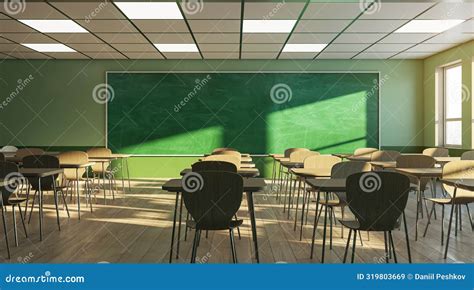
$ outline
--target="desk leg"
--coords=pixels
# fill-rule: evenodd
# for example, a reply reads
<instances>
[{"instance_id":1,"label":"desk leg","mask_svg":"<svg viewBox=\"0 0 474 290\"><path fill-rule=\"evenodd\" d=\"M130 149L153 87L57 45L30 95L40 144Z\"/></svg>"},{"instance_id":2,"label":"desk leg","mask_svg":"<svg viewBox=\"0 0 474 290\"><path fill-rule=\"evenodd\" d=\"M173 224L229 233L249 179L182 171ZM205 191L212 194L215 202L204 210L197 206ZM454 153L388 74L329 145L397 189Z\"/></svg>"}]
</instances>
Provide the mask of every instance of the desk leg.
<instances>
[{"instance_id":1,"label":"desk leg","mask_svg":"<svg viewBox=\"0 0 474 290\"><path fill-rule=\"evenodd\" d=\"M123 159L125 158L120 158L121 164L121 175L122 187L122 191L125 192L124 185L124 168L123 163L124 165Z\"/></svg>"},{"instance_id":2,"label":"desk leg","mask_svg":"<svg viewBox=\"0 0 474 290\"><path fill-rule=\"evenodd\" d=\"M327 229L327 221L328 203L329 194L326 191L325 196L325 211L324 222L323 237L322 254L321 262L324 263L325 255L326 236Z\"/></svg>"},{"instance_id":3,"label":"desk leg","mask_svg":"<svg viewBox=\"0 0 474 290\"><path fill-rule=\"evenodd\" d=\"M131 190L130 182L130 178L129 169L128 156L125 161L126 162L127 176L129 191Z\"/></svg>"},{"instance_id":4,"label":"desk leg","mask_svg":"<svg viewBox=\"0 0 474 290\"><path fill-rule=\"evenodd\" d=\"M55 205L56 215L57 223L59 232L61 230L60 225L59 211L58 204L58 198L56 186L56 182L54 178L54 175L52 175L51 178L52 178L53 190L53 196Z\"/></svg>"},{"instance_id":5,"label":"desk leg","mask_svg":"<svg viewBox=\"0 0 474 290\"><path fill-rule=\"evenodd\" d=\"M183 203L183 199L181 196L180 200L179 217L178 226L177 241L176 258L177 259L179 259L180 241L181 236L181 232L182 214Z\"/></svg>"},{"instance_id":6,"label":"desk leg","mask_svg":"<svg viewBox=\"0 0 474 290\"><path fill-rule=\"evenodd\" d=\"M91 213L93 212L92 197L92 191L90 187L89 180L89 168L86 168L86 185L85 183L86 189L86 196L88 193L89 197L89 200ZM87 196L86 197L87 199Z\"/></svg>"},{"instance_id":7,"label":"desk leg","mask_svg":"<svg viewBox=\"0 0 474 290\"><path fill-rule=\"evenodd\" d=\"M253 196L253 192L247 192L246 194L247 198L248 208L250 216L251 222L252 231L252 235L254 243L255 253L255 257L258 264L260 261L259 256L258 245L257 232L255 215L254 206Z\"/></svg>"},{"instance_id":8,"label":"desk leg","mask_svg":"<svg viewBox=\"0 0 474 290\"><path fill-rule=\"evenodd\" d=\"M40 237L40 241L44 240L43 239L43 192L41 188L41 178L38 178L39 190L39 225Z\"/></svg>"},{"instance_id":9,"label":"desk leg","mask_svg":"<svg viewBox=\"0 0 474 290\"><path fill-rule=\"evenodd\" d=\"M105 181L105 177L104 162L101 162L102 166L103 181L103 185L104 201L104 206L106 203L106 194Z\"/></svg>"},{"instance_id":10,"label":"desk leg","mask_svg":"<svg viewBox=\"0 0 474 290\"><path fill-rule=\"evenodd\" d=\"M311 259L313 258L314 246L316 233L318 222L318 211L320 196L320 191L318 191L317 196L315 212L315 217L313 229L312 242L310 257ZM322 204L321 207L320 212L322 209ZM310 199L310 196L309 197Z\"/></svg>"},{"instance_id":11,"label":"desk leg","mask_svg":"<svg viewBox=\"0 0 474 290\"><path fill-rule=\"evenodd\" d=\"M181 193L177 192L176 193L176 198L175 203L174 214L173 223L171 240L170 251L169 261L170 265L172 263L173 251L174 244L174 240L176 225L177 211L179 195Z\"/></svg>"}]
</instances>

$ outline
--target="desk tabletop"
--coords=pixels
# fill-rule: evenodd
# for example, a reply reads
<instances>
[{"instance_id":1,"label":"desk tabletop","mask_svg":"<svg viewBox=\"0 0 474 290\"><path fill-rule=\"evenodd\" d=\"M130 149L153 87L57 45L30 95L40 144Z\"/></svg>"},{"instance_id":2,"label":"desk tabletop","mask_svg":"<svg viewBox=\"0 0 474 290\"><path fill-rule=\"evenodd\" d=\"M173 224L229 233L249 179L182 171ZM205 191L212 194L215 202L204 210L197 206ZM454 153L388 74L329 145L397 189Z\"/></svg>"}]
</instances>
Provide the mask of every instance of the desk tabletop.
<instances>
[{"instance_id":1,"label":"desk tabletop","mask_svg":"<svg viewBox=\"0 0 474 290\"><path fill-rule=\"evenodd\" d=\"M95 161L102 162L114 160L120 158L112 155L109 156L100 156L90 157L89 155L89 159L92 161Z\"/></svg>"},{"instance_id":2,"label":"desk tabletop","mask_svg":"<svg viewBox=\"0 0 474 290\"><path fill-rule=\"evenodd\" d=\"M265 180L262 178L244 178L243 180L243 184L244 192L255 192L260 191L264 189L266 185ZM166 182L162 187L162 189L171 192L182 192L183 190L182 179L171 179Z\"/></svg>"},{"instance_id":3,"label":"desk tabletop","mask_svg":"<svg viewBox=\"0 0 474 290\"><path fill-rule=\"evenodd\" d=\"M423 177L428 178L434 178L441 177L442 175L442 168L436 167L432 168L393 168L398 172L406 174L415 176L419 178Z\"/></svg>"},{"instance_id":4,"label":"desk tabletop","mask_svg":"<svg viewBox=\"0 0 474 290\"><path fill-rule=\"evenodd\" d=\"M438 164L443 164L454 161L458 161L462 159L459 157L434 157L434 158Z\"/></svg>"},{"instance_id":5,"label":"desk tabletop","mask_svg":"<svg viewBox=\"0 0 474 290\"><path fill-rule=\"evenodd\" d=\"M119 153L115 154L112 154L112 157L121 158L128 158L134 156L131 154L124 154Z\"/></svg>"},{"instance_id":6,"label":"desk tabletop","mask_svg":"<svg viewBox=\"0 0 474 290\"><path fill-rule=\"evenodd\" d=\"M296 175L303 177L330 177L331 175L331 168L294 168L289 170Z\"/></svg>"},{"instance_id":7,"label":"desk tabletop","mask_svg":"<svg viewBox=\"0 0 474 290\"><path fill-rule=\"evenodd\" d=\"M457 187L463 189L467 190L474 191L474 179L441 179L441 182L445 184Z\"/></svg>"},{"instance_id":8,"label":"desk tabletop","mask_svg":"<svg viewBox=\"0 0 474 290\"><path fill-rule=\"evenodd\" d=\"M256 168L239 168L237 171L238 174L244 177L250 177L254 178L258 176L259 176L260 173L258 169ZM180 172L180 175L184 176L186 174L193 171L192 170L191 168L186 168Z\"/></svg>"},{"instance_id":9,"label":"desk tabletop","mask_svg":"<svg viewBox=\"0 0 474 290\"><path fill-rule=\"evenodd\" d=\"M341 158L345 158L349 157L353 155L352 153L335 153L331 155Z\"/></svg>"},{"instance_id":10,"label":"desk tabletop","mask_svg":"<svg viewBox=\"0 0 474 290\"><path fill-rule=\"evenodd\" d=\"M282 166L289 168L300 168L304 166L304 163L302 162L283 161L281 161Z\"/></svg>"},{"instance_id":11,"label":"desk tabletop","mask_svg":"<svg viewBox=\"0 0 474 290\"><path fill-rule=\"evenodd\" d=\"M284 154L269 154L269 156L275 159L276 158L283 158L284 156Z\"/></svg>"},{"instance_id":12,"label":"desk tabletop","mask_svg":"<svg viewBox=\"0 0 474 290\"><path fill-rule=\"evenodd\" d=\"M20 168L19 173L25 177L45 177L53 175L60 174L64 172L64 169L60 168Z\"/></svg>"},{"instance_id":13,"label":"desk tabletop","mask_svg":"<svg viewBox=\"0 0 474 290\"><path fill-rule=\"evenodd\" d=\"M313 189L317 191L325 191L338 192L342 192L346 190L346 179L344 178L330 179L315 179L311 178L306 180L306 183Z\"/></svg>"},{"instance_id":14,"label":"desk tabletop","mask_svg":"<svg viewBox=\"0 0 474 290\"><path fill-rule=\"evenodd\" d=\"M387 168L395 168L396 166L396 161L370 161L370 164L376 167Z\"/></svg>"},{"instance_id":15,"label":"desk tabletop","mask_svg":"<svg viewBox=\"0 0 474 290\"><path fill-rule=\"evenodd\" d=\"M64 163L60 164L60 167L63 168L83 168L91 166L95 164L95 162L86 162L88 163L76 164L78 163L74 164Z\"/></svg>"}]
</instances>

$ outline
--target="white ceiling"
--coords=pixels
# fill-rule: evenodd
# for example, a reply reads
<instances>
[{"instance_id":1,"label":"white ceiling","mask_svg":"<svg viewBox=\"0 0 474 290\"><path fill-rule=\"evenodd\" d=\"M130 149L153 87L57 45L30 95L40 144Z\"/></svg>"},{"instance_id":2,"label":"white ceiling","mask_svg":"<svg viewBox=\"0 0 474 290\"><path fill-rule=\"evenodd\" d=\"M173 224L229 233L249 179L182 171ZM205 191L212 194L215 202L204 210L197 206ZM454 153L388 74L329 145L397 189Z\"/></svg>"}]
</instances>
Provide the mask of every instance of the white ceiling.
<instances>
[{"instance_id":1,"label":"white ceiling","mask_svg":"<svg viewBox=\"0 0 474 290\"><path fill-rule=\"evenodd\" d=\"M22 6L14 11L5 2L0 7L0 59L196 59L421 59L460 44L474 39L474 3L463 1L444 3L437 1L383 1L367 6L368 0L313 1L214 1L190 0L176 1L180 6L185 19L169 20L129 20L113 2L95 1L31 1L17 0ZM467 21L442 33L392 33L412 19L462 19ZM79 34L57 33L41 33L17 21L24 19L71 19L89 32ZM298 20L291 33L262 34L241 33L242 17L251 20ZM41 53L30 49L19 43L62 43L78 52ZM195 43L200 52L187 53L159 51L152 43ZM328 43L327 47L321 52L281 52L286 43L297 44L309 44ZM197 2L198 10L192 10L189 2Z\"/></svg>"}]
</instances>

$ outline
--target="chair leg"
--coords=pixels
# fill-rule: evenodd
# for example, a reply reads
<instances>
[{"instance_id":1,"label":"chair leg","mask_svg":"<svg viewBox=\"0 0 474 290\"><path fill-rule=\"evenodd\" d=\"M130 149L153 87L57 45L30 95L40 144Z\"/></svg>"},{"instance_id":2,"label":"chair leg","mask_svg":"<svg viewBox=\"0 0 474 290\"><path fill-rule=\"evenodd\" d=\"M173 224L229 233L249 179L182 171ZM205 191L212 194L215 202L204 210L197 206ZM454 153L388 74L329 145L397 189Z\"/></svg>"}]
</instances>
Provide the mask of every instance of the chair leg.
<instances>
[{"instance_id":1,"label":"chair leg","mask_svg":"<svg viewBox=\"0 0 474 290\"><path fill-rule=\"evenodd\" d=\"M329 207L330 211L330 245L329 249L332 250L332 244L333 228L333 207L331 207L333 206Z\"/></svg>"},{"instance_id":2,"label":"chair leg","mask_svg":"<svg viewBox=\"0 0 474 290\"><path fill-rule=\"evenodd\" d=\"M357 232L359 231L355 230L354 231L353 243L352 252L351 263L354 263L355 257L356 246Z\"/></svg>"},{"instance_id":3,"label":"chair leg","mask_svg":"<svg viewBox=\"0 0 474 290\"><path fill-rule=\"evenodd\" d=\"M389 233L390 242L393 254L394 262L397 263L398 263L397 257L396 254L395 244L393 240L392 232L390 230Z\"/></svg>"},{"instance_id":4,"label":"chair leg","mask_svg":"<svg viewBox=\"0 0 474 290\"><path fill-rule=\"evenodd\" d=\"M7 250L7 255L8 259L11 259L10 249L9 244L8 237L8 233L6 219L5 212L5 208L2 203L0 206L1 206L2 212L2 217L4 232L5 239Z\"/></svg>"},{"instance_id":5,"label":"chair leg","mask_svg":"<svg viewBox=\"0 0 474 290\"><path fill-rule=\"evenodd\" d=\"M301 179L299 179L297 195L296 199L295 212L294 230L295 231L296 231L297 225L298 209L300 196L301 188Z\"/></svg>"},{"instance_id":6,"label":"chair leg","mask_svg":"<svg viewBox=\"0 0 474 290\"><path fill-rule=\"evenodd\" d=\"M230 241L231 245L232 259L234 264L238 263L237 262L236 250L235 245L234 233L233 229L229 229Z\"/></svg>"},{"instance_id":7,"label":"chair leg","mask_svg":"<svg viewBox=\"0 0 474 290\"><path fill-rule=\"evenodd\" d=\"M31 221L31 219L33 210L35 203L36 198L38 191L36 190L34 194L32 203L29 216L28 225ZM26 212L25 213L26 215Z\"/></svg>"},{"instance_id":8,"label":"chair leg","mask_svg":"<svg viewBox=\"0 0 474 290\"><path fill-rule=\"evenodd\" d=\"M241 234L240 229L238 226L237 229L239 240L241 240ZM238 220L237 214L235 214L234 218L235 216L235 220Z\"/></svg>"},{"instance_id":9,"label":"chair leg","mask_svg":"<svg viewBox=\"0 0 474 290\"><path fill-rule=\"evenodd\" d=\"M458 207L457 205L453 205L455 208L455 237L457 236L458 226Z\"/></svg>"},{"instance_id":10,"label":"chair leg","mask_svg":"<svg viewBox=\"0 0 474 290\"><path fill-rule=\"evenodd\" d=\"M27 188L26 196L25 211L25 217L28 211L29 198L30 192L30 187L28 183Z\"/></svg>"},{"instance_id":11,"label":"chair leg","mask_svg":"<svg viewBox=\"0 0 474 290\"><path fill-rule=\"evenodd\" d=\"M21 220L25 235L26 238L28 238L28 235L25 223L25 216L23 214L21 207L21 205L18 205L19 212Z\"/></svg>"},{"instance_id":12,"label":"chair leg","mask_svg":"<svg viewBox=\"0 0 474 290\"><path fill-rule=\"evenodd\" d=\"M351 235L353 230L351 229L349 229L349 232L347 241L344 255L343 262L344 264L346 261L347 255L350 242L351 238Z\"/></svg>"},{"instance_id":13,"label":"chair leg","mask_svg":"<svg viewBox=\"0 0 474 290\"><path fill-rule=\"evenodd\" d=\"M443 246L444 242L444 219L445 209L443 204L440 206L442 206L441 223L441 246Z\"/></svg>"},{"instance_id":14,"label":"chair leg","mask_svg":"<svg viewBox=\"0 0 474 290\"><path fill-rule=\"evenodd\" d=\"M13 227L13 231L14 237L15 247L18 247L18 235L16 219L16 214L15 207L16 206L12 205L12 211Z\"/></svg>"},{"instance_id":15,"label":"chair leg","mask_svg":"<svg viewBox=\"0 0 474 290\"><path fill-rule=\"evenodd\" d=\"M423 237L425 237L429 226L430 225L431 217L435 209L435 203L433 202L432 208L428 216L428 220L423 234Z\"/></svg>"},{"instance_id":16,"label":"chair leg","mask_svg":"<svg viewBox=\"0 0 474 290\"><path fill-rule=\"evenodd\" d=\"M189 212L187 212L186 220L185 225L185 232L184 241L187 241L187 233L189 229L189 227L187 225L187 221L189 220L190 216Z\"/></svg>"},{"instance_id":17,"label":"chair leg","mask_svg":"<svg viewBox=\"0 0 474 290\"><path fill-rule=\"evenodd\" d=\"M363 245L363 241L362 240L361 233L359 230L358 232L361 245L362 247Z\"/></svg>"},{"instance_id":18,"label":"chair leg","mask_svg":"<svg viewBox=\"0 0 474 290\"><path fill-rule=\"evenodd\" d=\"M56 190L52 190L55 192L53 192L54 196L53 195L55 205L56 215L57 222L58 228L58 230L61 230L60 225L59 211L58 204L58 197L57 192Z\"/></svg>"},{"instance_id":19,"label":"chair leg","mask_svg":"<svg viewBox=\"0 0 474 290\"><path fill-rule=\"evenodd\" d=\"M387 237L387 233L388 232L384 231L384 245L385 255L385 259L386 263L389 263L389 253L388 248Z\"/></svg>"},{"instance_id":20,"label":"chair leg","mask_svg":"<svg viewBox=\"0 0 474 290\"><path fill-rule=\"evenodd\" d=\"M344 220L344 216L345 210L343 205L341 208L341 216L342 220ZM344 227L341 222L341 237L343 240L344 236Z\"/></svg>"},{"instance_id":21,"label":"chair leg","mask_svg":"<svg viewBox=\"0 0 474 290\"><path fill-rule=\"evenodd\" d=\"M459 219L459 231L462 231L462 209L461 205L458 205Z\"/></svg>"},{"instance_id":22,"label":"chair leg","mask_svg":"<svg viewBox=\"0 0 474 290\"><path fill-rule=\"evenodd\" d=\"M467 211L469 219L471 226L471 230L473 230L474 232L474 227L472 218L470 213L469 206L468 204L465 204Z\"/></svg>"},{"instance_id":23,"label":"chair leg","mask_svg":"<svg viewBox=\"0 0 474 290\"><path fill-rule=\"evenodd\" d=\"M60 193L61 191L61 195L63 200L63 204L66 210L68 217L69 219L70 217L70 215L66 199L66 196L65 196L63 191L61 189Z\"/></svg>"},{"instance_id":24,"label":"chair leg","mask_svg":"<svg viewBox=\"0 0 474 290\"><path fill-rule=\"evenodd\" d=\"M447 257L447 255L448 249L450 236L451 232L451 228L452 224L454 211L455 206L452 202L451 206L450 217L448 225L448 230L447 234L445 250L444 259L448 258ZM456 189L455 190L456 192Z\"/></svg>"},{"instance_id":25,"label":"chair leg","mask_svg":"<svg viewBox=\"0 0 474 290\"><path fill-rule=\"evenodd\" d=\"M318 218L316 217L318 208L318 206L316 206L315 217L313 228L312 241L310 257L311 259L313 258L314 248L315 238L317 226ZM318 205L320 197L320 193L318 190L316 205ZM322 205L321 208L322 210Z\"/></svg>"},{"instance_id":26,"label":"chair leg","mask_svg":"<svg viewBox=\"0 0 474 290\"><path fill-rule=\"evenodd\" d=\"M198 244L198 238L200 234L200 230L196 229L195 232L195 234L192 249L191 259L191 263L195 263L196 259L197 250Z\"/></svg>"},{"instance_id":27,"label":"chair leg","mask_svg":"<svg viewBox=\"0 0 474 290\"><path fill-rule=\"evenodd\" d=\"M403 210L403 215L402 213L404 226L405 231L405 235L406 241L407 251L409 263L412 263L411 254L410 246L409 242L409 238L408 229L407 225L405 212Z\"/></svg>"}]
</instances>

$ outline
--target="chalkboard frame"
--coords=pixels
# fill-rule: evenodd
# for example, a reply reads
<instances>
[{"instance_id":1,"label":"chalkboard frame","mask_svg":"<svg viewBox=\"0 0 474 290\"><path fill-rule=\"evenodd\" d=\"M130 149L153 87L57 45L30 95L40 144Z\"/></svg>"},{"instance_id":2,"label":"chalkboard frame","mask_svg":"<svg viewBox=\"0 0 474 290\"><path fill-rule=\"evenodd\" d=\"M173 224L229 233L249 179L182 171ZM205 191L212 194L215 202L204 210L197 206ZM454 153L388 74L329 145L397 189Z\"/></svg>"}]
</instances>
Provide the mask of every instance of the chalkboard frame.
<instances>
[{"instance_id":1,"label":"chalkboard frame","mask_svg":"<svg viewBox=\"0 0 474 290\"><path fill-rule=\"evenodd\" d=\"M378 135L377 142L380 150L381 146L381 98L382 94L381 77L381 71L363 70L346 71L340 70L322 70L294 71L291 70L287 71L279 71L275 70L267 71L257 71L253 70L247 71L208 71L210 70L182 71L157 70L149 71L126 71L105 71L105 83L108 88L108 78L109 74L150 74L157 73L164 74L162 73L177 74L197 73L216 74L223 74L227 73L231 74L246 73L285 73L306 74L304 73L313 74L321 74L328 73L326 74L342 73L359 74L357 73L366 74L377 74L378 84L378 108L377 113L378 125ZM205 156L202 154L133 154L133 156L148 157L198 157ZM108 102L105 102L105 122L104 131L105 147L108 147ZM269 156L269 154L265 154L251 154L251 156L260 157Z\"/></svg>"}]
</instances>

